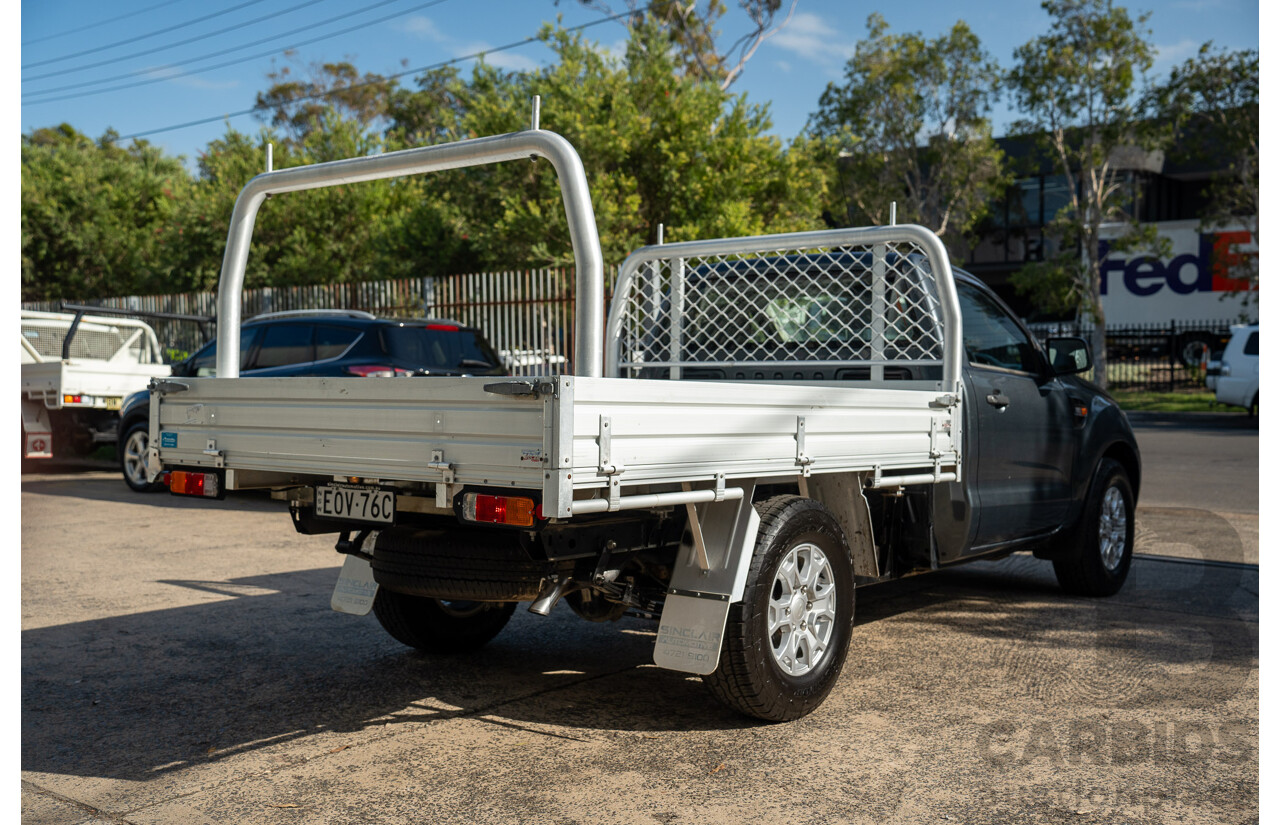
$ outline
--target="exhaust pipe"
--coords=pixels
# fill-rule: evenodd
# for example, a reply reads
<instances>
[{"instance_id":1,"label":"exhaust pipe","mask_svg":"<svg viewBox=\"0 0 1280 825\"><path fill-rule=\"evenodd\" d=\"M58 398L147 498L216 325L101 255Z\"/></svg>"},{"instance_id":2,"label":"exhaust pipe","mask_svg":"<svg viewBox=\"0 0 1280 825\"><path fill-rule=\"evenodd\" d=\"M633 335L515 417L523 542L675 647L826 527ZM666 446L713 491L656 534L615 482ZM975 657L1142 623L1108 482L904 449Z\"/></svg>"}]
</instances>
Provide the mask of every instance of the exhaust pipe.
<instances>
[{"instance_id":1,"label":"exhaust pipe","mask_svg":"<svg viewBox=\"0 0 1280 825\"><path fill-rule=\"evenodd\" d=\"M555 604L562 596L565 590L571 581L571 577L567 576L561 578L552 578L544 586L538 597L529 605L528 612L543 616L547 616Z\"/></svg>"}]
</instances>

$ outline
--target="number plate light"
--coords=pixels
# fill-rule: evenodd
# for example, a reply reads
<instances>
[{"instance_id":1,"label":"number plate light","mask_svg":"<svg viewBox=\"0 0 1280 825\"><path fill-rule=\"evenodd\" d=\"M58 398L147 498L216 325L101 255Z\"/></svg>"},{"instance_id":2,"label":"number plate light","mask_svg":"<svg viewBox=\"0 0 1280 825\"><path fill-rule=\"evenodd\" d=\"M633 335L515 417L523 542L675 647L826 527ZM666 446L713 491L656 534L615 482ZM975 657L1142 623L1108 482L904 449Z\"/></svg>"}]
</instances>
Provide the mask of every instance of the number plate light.
<instances>
[{"instance_id":1,"label":"number plate light","mask_svg":"<svg viewBox=\"0 0 1280 825\"><path fill-rule=\"evenodd\" d=\"M468 493L463 496L462 507L462 515L465 520L484 523L502 524L512 526L530 527L534 525L536 510L535 502L531 498L501 496L473 493Z\"/></svg>"},{"instance_id":2,"label":"number plate light","mask_svg":"<svg viewBox=\"0 0 1280 825\"><path fill-rule=\"evenodd\" d=\"M172 471L169 475L169 486L171 493L181 495L218 498L220 493L220 488L219 476L215 473L206 473L183 471Z\"/></svg>"}]
</instances>

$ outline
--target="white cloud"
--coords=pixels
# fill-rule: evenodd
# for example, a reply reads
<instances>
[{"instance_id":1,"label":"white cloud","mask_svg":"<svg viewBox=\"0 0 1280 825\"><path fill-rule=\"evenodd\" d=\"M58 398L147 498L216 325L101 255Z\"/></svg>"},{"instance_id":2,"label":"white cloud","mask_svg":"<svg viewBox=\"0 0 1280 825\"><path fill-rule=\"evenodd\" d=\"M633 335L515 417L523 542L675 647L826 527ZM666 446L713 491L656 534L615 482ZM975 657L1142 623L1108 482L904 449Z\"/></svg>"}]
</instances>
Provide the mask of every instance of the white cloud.
<instances>
[{"instance_id":1,"label":"white cloud","mask_svg":"<svg viewBox=\"0 0 1280 825\"><path fill-rule=\"evenodd\" d=\"M779 70L785 73L789 73L791 70L791 65L788 61L775 61L775 64Z\"/></svg>"},{"instance_id":2,"label":"white cloud","mask_svg":"<svg viewBox=\"0 0 1280 825\"><path fill-rule=\"evenodd\" d=\"M486 63L501 69L519 72L528 72L535 71L540 68L540 64L535 60L527 56L513 51L487 52L491 47L487 42L476 42L459 47L454 50L455 55L460 57L486 51L483 57Z\"/></svg>"},{"instance_id":3,"label":"white cloud","mask_svg":"<svg viewBox=\"0 0 1280 825\"><path fill-rule=\"evenodd\" d=\"M1202 43L1192 39L1184 39L1175 44L1156 46L1156 56L1153 62L1153 71L1157 73L1162 74L1172 69L1174 65L1179 64L1197 54Z\"/></svg>"},{"instance_id":4,"label":"white cloud","mask_svg":"<svg viewBox=\"0 0 1280 825\"><path fill-rule=\"evenodd\" d=\"M842 34L818 15L810 13L796 13L786 27L766 41L766 45L783 49L803 59L817 63L829 71L837 73L854 51L854 42Z\"/></svg>"},{"instance_id":5,"label":"white cloud","mask_svg":"<svg viewBox=\"0 0 1280 825\"><path fill-rule=\"evenodd\" d=\"M143 72L144 76L151 78L168 80L176 85L205 90L217 90L234 88L239 85L239 81L234 80L222 81L213 81L205 79L193 74L188 74L178 67L170 65L150 67Z\"/></svg>"},{"instance_id":6,"label":"white cloud","mask_svg":"<svg viewBox=\"0 0 1280 825\"><path fill-rule=\"evenodd\" d=\"M447 39L432 20L424 16L414 15L403 23L403 30L408 33L424 39L439 43Z\"/></svg>"},{"instance_id":7,"label":"white cloud","mask_svg":"<svg viewBox=\"0 0 1280 825\"><path fill-rule=\"evenodd\" d=\"M601 44L600 47L609 56L619 60L625 59L627 50L628 42L627 38L621 38L610 44Z\"/></svg>"}]
</instances>

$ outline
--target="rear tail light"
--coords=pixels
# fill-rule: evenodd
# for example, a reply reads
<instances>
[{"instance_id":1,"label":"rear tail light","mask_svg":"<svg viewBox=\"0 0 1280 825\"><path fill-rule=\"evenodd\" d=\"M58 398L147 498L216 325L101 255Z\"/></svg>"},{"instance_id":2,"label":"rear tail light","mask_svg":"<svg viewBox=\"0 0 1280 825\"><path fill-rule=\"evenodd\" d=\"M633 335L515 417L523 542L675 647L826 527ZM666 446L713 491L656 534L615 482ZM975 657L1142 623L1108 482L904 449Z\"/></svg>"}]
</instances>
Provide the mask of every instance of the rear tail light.
<instances>
[{"instance_id":1,"label":"rear tail light","mask_svg":"<svg viewBox=\"0 0 1280 825\"><path fill-rule=\"evenodd\" d=\"M426 329L430 330L451 332L455 332L459 331L459 327L455 325L443 324L426 324Z\"/></svg>"},{"instance_id":2,"label":"rear tail light","mask_svg":"<svg viewBox=\"0 0 1280 825\"><path fill-rule=\"evenodd\" d=\"M73 404L92 403L93 398L80 395L72 395L68 394L63 396L63 404Z\"/></svg>"},{"instance_id":3,"label":"rear tail light","mask_svg":"<svg viewBox=\"0 0 1280 825\"><path fill-rule=\"evenodd\" d=\"M181 495L216 498L221 497L222 487L218 473L179 471L168 472L168 483L171 493Z\"/></svg>"},{"instance_id":4,"label":"rear tail light","mask_svg":"<svg viewBox=\"0 0 1280 825\"><path fill-rule=\"evenodd\" d=\"M537 505L531 498L523 497L501 496L473 493L466 493L462 500L462 516L464 520L476 522L526 527L533 527L537 514Z\"/></svg>"},{"instance_id":5,"label":"rear tail light","mask_svg":"<svg viewBox=\"0 0 1280 825\"><path fill-rule=\"evenodd\" d=\"M406 370L384 365L355 365L346 367L346 370L349 374L362 377L384 377L407 376L412 375L412 371Z\"/></svg>"}]
</instances>

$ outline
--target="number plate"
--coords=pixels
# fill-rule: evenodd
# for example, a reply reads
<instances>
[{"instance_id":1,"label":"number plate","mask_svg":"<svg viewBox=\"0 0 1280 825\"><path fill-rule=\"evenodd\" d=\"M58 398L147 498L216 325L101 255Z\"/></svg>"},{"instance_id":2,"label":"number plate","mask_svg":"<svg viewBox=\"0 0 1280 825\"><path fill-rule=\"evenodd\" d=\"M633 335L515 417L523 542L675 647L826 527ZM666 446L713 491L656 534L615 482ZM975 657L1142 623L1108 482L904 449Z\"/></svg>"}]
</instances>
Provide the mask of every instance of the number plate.
<instances>
[{"instance_id":1,"label":"number plate","mask_svg":"<svg viewBox=\"0 0 1280 825\"><path fill-rule=\"evenodd\" d=\"M336 520L388 524L394 523L395 513L395 495L392 491L366 486L329 484L315 486L315 510L317 516Z\"/></svg>"},{"instance_id":2,"label":"number plate","mask_svg":"<svg viewBox=\"0 0 1280 825\"><path fill-rule=\"evenodd\" d=\"M121 409L123 399L120 397L106 397L103 399L105 403L104 405L107 410L117 410Z\"/></svg>"}]
</instances>

